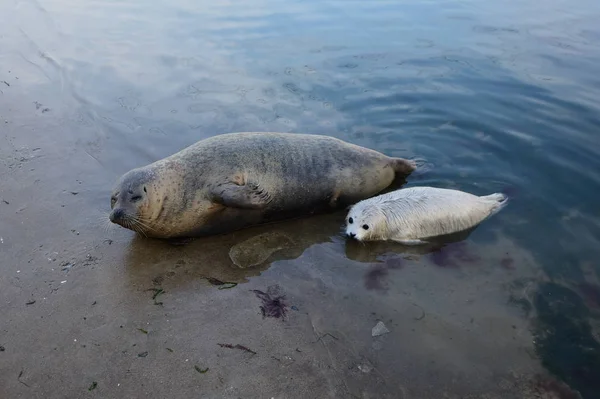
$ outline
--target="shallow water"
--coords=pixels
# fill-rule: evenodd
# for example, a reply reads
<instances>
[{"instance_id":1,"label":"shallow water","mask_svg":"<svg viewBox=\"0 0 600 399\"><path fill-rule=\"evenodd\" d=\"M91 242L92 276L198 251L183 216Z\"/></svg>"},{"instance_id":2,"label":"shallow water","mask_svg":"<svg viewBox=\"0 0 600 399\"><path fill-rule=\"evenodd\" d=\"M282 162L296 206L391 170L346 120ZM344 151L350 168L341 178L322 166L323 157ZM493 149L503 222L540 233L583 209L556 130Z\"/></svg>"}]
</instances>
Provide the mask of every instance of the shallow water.
<instances>
[{"instance_id":1,"label":"shallow water","mask_svg":"<svg viewBox=\"0 0 600 399\"><path fill-rule=\"evenodd\" d=\"M412 1L182 1L4 1L0 5L0 346L0 396L9 398L102 397L391 397L572 397L595 398L600 389L600 219L597 202L600 191L600 78L597 72L600 61L600 3L590 0L540 2ZM200 139L232 131L277 131L327 134L395 156L423 159L426 167L409 177L407 184L460 188L480 195L502 190L511 196L509 206L469 234L444 247L409 248L385 243L362 245L348 242L339 234L343 213L303 219L174 246L143 239L106 223L110 187L123 172L168 155ZM293 245L274 252L265 265L243 269L236 267L227 256L232 245L266 232L292 238ZM285 318L262 317L260 293L278 285L288 305ZM372 338L371 329L381 319L391 332ZM229 289L209 283L205 277L238 284ZM241 344L257 353L223 347L217 343Z\"/></svg>"}]
</instances>

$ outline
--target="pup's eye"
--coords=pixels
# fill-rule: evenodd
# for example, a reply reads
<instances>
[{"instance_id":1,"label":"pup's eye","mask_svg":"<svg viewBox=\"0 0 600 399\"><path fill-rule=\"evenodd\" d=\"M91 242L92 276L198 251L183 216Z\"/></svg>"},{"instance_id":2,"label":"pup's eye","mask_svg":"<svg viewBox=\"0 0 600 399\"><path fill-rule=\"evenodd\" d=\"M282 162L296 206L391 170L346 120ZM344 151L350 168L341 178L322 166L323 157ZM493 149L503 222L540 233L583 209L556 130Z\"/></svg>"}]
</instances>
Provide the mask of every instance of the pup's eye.
<instances>
[{"instance_id":1,"label":"pup's eye","mask_svg":"<svg viewBox=\"0 0 600 399\"><path fill-rule=\"evenodd\" d=\"M143 198L139 195L137 195L131 198L132 203L133 202L135 202L140 200Z\"/></svg>"},{"instance_id":2,"label":"pup's eye","mask_svg":"<svg viewBox=\"0 0 600 399\"><path fill-rule=\"evenodd\" d=\"M145 186L143 189L146 194L147 192L147 190Z\"/></svg>"},{"instance_id":3,"label":"pup's eye","mask_svg":"<svg viewBox=\"0 0 600 399\"><path fill-rule=\"evenodd\" d=\"M351 216L348 220L349 224L352 224L353 223L353 219Z\"/></svg>"},{"instance_id":4,"label":"pup's eye","mask_svg":"<svg viewBox=\"0 0 600 399\"><path fill-rule=\"evenodd\" d=\"M369 228L370 227L366 224L361 227L365 230L368 230Z\"/></svg>"},{"instance_id":5,"label":"pup's eye","mask_svg":"<svg viewBox=\"0 0 600 399\"><path fill-rule=\"evenodd\" d=\"M117 197L111 197L110 202L111 200L111 207L115 205L113 204L115 204L117 199L115 198Z\"/></svg>"}]
</instances>

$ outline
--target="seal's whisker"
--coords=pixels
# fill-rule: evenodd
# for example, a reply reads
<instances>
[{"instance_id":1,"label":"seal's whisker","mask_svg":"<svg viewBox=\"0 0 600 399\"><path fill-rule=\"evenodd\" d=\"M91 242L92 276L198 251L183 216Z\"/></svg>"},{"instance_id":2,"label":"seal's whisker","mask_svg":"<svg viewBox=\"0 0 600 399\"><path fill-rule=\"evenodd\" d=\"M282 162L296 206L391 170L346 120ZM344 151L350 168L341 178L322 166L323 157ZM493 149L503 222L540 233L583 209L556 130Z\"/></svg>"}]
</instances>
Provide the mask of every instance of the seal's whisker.
<instances>
[{"instance_id":1,"label":"seal's whisker","mask_svg":"<svg viewBox=\"0 0 600 399\"><path fill-rule=\"evenodd\" d=\"M144 226L137 220L133 218L132 217L131 222L132 226L134 230L142 234L146 237L148 237L147 236L144 230L145 230Z\"/></svg>"},{"instance_id":2,"label":"seal's whisker","mask_svg":"<svg viewBox=\"0 0 600 399\"><path fill-rule=\"evenodd\" d=\"M122 227L110 221L109 216L104 216L106 217L100 218L94 222L92 223L103 232L101 233L103 234L107 234L116 230L120 227Z\"/></svg>"},{"instance_id":3,"label":"seal's whisker","mask_svg":"<svg viewBox=\"0 0 600 399\"><path fill-rule=\"evenodd\" d=\"M147 221L142 221L143 219L135 217L134 216L131 220L138 225L148 230L152 230Z\"/></svg>"},{"instance_id":4,"label":"seal's whisker","mask_svg":"<svg viewBox=\"0 0 600 399\"><path fill-rule=\"evenodd\" d=\"M131 224L132 225L138 227L147 227L140 219L134 216L130 216L128 219Z\"/></svg>"},{"instance_id":5,"label":"seal's whisker","mask_svg":"<svg viewBox=\"0 0 600 399\"><path fill-rule=\"evenodd\" d=\"M131 218L136 221L144 224L148 224L149 221L143 218L144 217L135 216Z\"/></svg>"},{"instance_id":6,"label":"seal's whisker","mask_svg":"<svg viewBox=\"0 0 600 399\"><path fill-rule=\"evenodd\" d=\"M107 223L111 223L109 217L109 213L107 212L102 212L99 214L94 216L93 219L92 218L94 224L99 225L103 225Z\"/></svg>"},{"instance_id":7,"label":"seal's whisker","mask_svg":"<svg viewBox=\"0 0 600 399\"><path fill-rule=\"evenodd\" d=\"M102 230L105 234L116 227L108 218L106 218L100 221L100 226Z\"/></svg>"}]
</instances>

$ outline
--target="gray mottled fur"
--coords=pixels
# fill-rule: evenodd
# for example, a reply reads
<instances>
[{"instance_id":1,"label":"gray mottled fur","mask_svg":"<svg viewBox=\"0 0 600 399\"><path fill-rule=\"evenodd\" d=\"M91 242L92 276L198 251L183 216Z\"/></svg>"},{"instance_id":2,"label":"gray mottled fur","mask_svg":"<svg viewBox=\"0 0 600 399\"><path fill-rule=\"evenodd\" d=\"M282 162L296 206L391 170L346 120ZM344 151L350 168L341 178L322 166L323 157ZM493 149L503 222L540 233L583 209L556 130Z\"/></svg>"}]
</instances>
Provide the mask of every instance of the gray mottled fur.
<instances>
[{"instance_id":1,"label":"gray mottled fur","mask_svg":"<svg viewBox=\"0 0 600 399\"><path fill-rule=\"evenodd\" d=\"M170 156L143 167L131 170L120 178L112 193L112 208L124 210L126 215L124 226L148 236L164 238L188 237L225 232L248 226L345 206L377 194L389 186L397 176L408 176L415 168L414 162L400 158L393 158L376 151L348 143L333 137L307 134L245 132L223 134L202 140ZM134 203L131 198L143 197Z\"/></svg>"},{"instance_id":2,"label":"gray mottled fur","mask_svg":"<svg viewBox=\"0 0 600 399\"><path fill-rule=\"evenodd\" d=\"M346 234L353 235L359 241L391 240L409 244L419 243L427 238L456 233L473 227L501 209L506 204L507 198L504 194L496 193L484 196L478 196L457 190L428 187L413 187L397 190L360 201L351 207L346 218ZM352 217L352 223L348 222Z\"/></svg>"}]
</instances>

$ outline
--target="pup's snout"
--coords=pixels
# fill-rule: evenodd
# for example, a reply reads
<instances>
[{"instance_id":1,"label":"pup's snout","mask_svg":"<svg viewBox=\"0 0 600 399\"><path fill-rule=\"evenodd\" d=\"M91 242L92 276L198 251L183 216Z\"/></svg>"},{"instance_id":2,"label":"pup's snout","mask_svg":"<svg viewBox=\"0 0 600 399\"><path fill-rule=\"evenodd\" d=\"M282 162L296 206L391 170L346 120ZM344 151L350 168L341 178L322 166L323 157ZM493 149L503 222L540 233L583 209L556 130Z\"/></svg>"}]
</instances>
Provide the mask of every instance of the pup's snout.
<instances>
[{"instance_id":1,"label":"pup's snout","mask_svg":"<svg viewBox=\"0 0 600 399\"><path fill-rule=\"evenodd\" d=\"M346 232L347 237L352 238L352 239L356 237L356 234L352 232L348 232L347 234Z\"/></svg>"},{"instance_id":2,"label":"pup's snout","mask_svg":"<svg viewBox=\"0 0 600 399\"><path fill-rule=\"evenodd\" d=\"M119 208L112 211L109 216L110 221L114 223L117 223L123 219L124 215L125 214L123 209Z\"/></svg>"}]
</instances>

